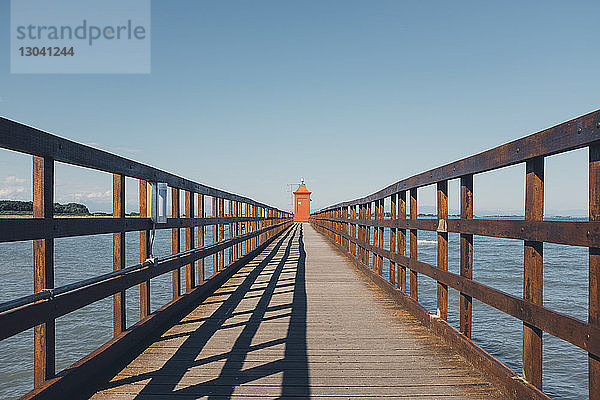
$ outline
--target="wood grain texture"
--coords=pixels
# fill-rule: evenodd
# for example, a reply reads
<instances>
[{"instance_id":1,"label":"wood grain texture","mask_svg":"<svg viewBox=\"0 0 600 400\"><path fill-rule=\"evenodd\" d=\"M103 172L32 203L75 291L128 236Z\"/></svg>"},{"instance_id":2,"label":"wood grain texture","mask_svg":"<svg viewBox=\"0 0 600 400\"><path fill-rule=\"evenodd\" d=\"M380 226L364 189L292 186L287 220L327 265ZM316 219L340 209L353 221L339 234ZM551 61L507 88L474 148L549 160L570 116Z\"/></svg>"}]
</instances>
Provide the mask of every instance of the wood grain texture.
<instances>
[{"instance_id":1,"label":"wood grain texture","mask_svg":"<svg viewBox=\"0 0 600 400\"><path fill-rule=\"evenodd\" d=\"M47 380L53 378L55 373L55 322L53 318L48 318L42 323L34 327L34 386L39 387ZM37 157L33 158L33 217L49 220L53 218L54 186L54 160L48 157ZM54 241L51 237L33 241L33 278L34 292L39 292L54 287Z\"/></svg>"},{"instance_id":2,"label":"wood grain texture","mask_svg":"<svg viewBox=\"0 0 600 400\"><path fill-rule=\"evenodd\" d=\"M120 219L125 219L125 176L113 173L113 218ZM113 295L113 336L117 336L126 329L126 293L123 291ZM121 231L113 234L113 270L116 271L125 268L125 256L126 252L125 243L125 232Z\"/></svg>"},{"instance_id":3,"label":"wood grain texture","mask_svg":"<svg viewBox=\"0 0 600 400\"><path fill-rule=\"evenodd\" d=\"M523 298L539 305L543 305L543 243L536 241L524 241L524 248ZM540 157L526 162L525 218L527 220L543 220L544 192L544 159ZM542 330L525 322L523 326L523 375L526 380L541 389L542 385Z\"/></svg>"},{"instance_id":4,"label":"wood grain texture","mask_svg":"<svg viewBox=\"0 0 600 400\"><path fill-rule=\"evenodd\" d=\"M194 398L377 398L381 397L454 399L461 398L488 399L503 398L502 393L366 279L342 256L338 253L308 224L298 224L284 238L276 240L252 262L240 270L213 295L178 322L110 380L101 386L93 399ZM334 284L339 290L331 291Z\"/></svg>"}]
</instances>

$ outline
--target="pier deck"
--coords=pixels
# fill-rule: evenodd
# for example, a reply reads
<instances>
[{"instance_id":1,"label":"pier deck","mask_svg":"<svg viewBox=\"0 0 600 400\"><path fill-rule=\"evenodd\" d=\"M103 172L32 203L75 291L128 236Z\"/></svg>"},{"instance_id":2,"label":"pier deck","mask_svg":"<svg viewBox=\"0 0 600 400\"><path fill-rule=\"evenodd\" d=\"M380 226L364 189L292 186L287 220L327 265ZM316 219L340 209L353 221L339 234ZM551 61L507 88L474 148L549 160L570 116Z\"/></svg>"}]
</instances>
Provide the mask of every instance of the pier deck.
<instances>
[{"instance_id":1,"label":"pier deck","mask_svg":"<svg viewBox=\"0 0 600 400\"><path fill-rule=\"evenodd\" d=\"M248 265L243 267L209 298L180 320L108 382L99 387L93 399L188 398L320 398L427 398L458 399L503 398L500 392L466 362L374 285L309 224L295 224Z\"/></svg>"}]
</instances>

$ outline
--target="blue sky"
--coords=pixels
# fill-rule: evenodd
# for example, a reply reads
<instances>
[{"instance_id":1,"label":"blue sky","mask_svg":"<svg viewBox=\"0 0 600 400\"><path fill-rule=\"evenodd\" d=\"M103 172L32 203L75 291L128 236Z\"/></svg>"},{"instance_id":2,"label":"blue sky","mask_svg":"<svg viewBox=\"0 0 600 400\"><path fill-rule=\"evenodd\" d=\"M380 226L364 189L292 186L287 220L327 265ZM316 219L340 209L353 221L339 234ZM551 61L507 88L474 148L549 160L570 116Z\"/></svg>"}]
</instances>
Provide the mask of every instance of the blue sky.
<instances>
[{"instance_id":1,"label":"blue sky","mask_svg":"<svg viewBox=\"0 0 600 400\"><path fill-rule=\"evenodd\" d=\"M183 176L284 208L290 207L286 185L304 177L313 193L313 209L365 195L392 182L526 135L599 108L600 89L597 16L600 12L600 2L547 2L339 1L152 1L152 73L136 75L10 75L9 44L9 0L0 0L0 115L81 142L88 143ZM546 209L558 212L578 210L585 213L587 198L586 150L547 160ZM523 207L523 165L475 178L476 211L502 210L519 212ZM81 200L97 210L110 210L111 176L70 167L58 166L56 198L61 201ZM31 199L31 158L0 150L0 198ZM436 202L433 190L423 188L419 204L425 210ZM450 184L450 208L458 207L456 182Z\"/></svg>"}]
</instances>

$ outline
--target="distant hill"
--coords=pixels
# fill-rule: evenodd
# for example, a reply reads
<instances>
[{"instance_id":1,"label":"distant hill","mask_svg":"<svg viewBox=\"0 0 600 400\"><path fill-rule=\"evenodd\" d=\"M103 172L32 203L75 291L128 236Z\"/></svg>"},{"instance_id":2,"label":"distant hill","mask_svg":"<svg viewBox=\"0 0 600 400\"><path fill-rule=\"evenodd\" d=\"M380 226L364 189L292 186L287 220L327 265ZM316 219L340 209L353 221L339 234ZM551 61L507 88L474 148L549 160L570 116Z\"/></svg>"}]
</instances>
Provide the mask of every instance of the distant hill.
<instances>
[{"instance_id":1,"label":"distant hill","mask_svg":"<svg viewBox=\"0 0 600 400\"><path fill-rule=\"evenodd\" d=\"M33 203L29 201L0 200L0 214L18 214L27 215L33 213ZM54 214L73 215L90 215L90 211L85 205L77 203L68 203L66 204L54 203Z\"/></svg>"}]
</instances>

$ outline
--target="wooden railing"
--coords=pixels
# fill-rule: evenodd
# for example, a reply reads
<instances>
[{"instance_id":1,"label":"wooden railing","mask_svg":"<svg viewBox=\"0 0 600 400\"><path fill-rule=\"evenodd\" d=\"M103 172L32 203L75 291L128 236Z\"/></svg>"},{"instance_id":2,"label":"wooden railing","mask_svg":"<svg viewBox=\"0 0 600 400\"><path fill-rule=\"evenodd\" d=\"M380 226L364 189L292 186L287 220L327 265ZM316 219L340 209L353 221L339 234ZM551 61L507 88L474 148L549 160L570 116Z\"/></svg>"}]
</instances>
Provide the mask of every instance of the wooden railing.
<instances>
[{"instance_id":1,"label":"wooden railing","mask_svg":"<svg viewBox=\"0 0 600 400\"><path fill-rule=\"evenodd\" d=\"M363 268L372 268L373 279L382 281L383 258L389 259L390 272L386 287L417 316L469 356L477 365L494 373L511 393L519 397L545 397L542 392L542 330L588 352L589 397L595 400L600 399L600 110L543 131L478 154L402 180L366 197L334 205L311 215L311 223L325 234ZM543 306L543 242L589 247L589 290L588 323L552 310ZM589 147L589 222L564 222L543 220L544 157L584 147ZM473 219L473 175L519 163L526 163L525 218L521 220ZM472 312L472 299L477 299L523 322L523 376L525 383L511 371L471 342ZM523 297L517 297L473 280L473 235L524 240L524 266ZM417 189L428 185L437 185L437 219L417 219ZM437 231L437 266L417 260L417 230ZM437 314L431 314L418 301L418 274L423 274L437 281ZM458 331L447 324L448 286L460 292L460 327ZM448 232L460 233L460 274L448 272ZM460 179L460 219L448 219L448 180ZM390 198L391 219L384 219L384 200ZM384 248L384 230L389 230L389 248ZM410 216L406 214L406 202L410 200ZM407 257L407 231L410 251ZM585 299L572 299L580 303L585 303ZM407 294L407 278L411 284Z\"/></svg>"},{"instance_id":2,"label":"wooden railing","mask_svg":"<svg viewBox=\"0 0 600 400\"><path fill-rule=\"evenodd\" d=\"M141 339L149 335L183 309L219 286L240 266L246 263L291 224L291 214L247 198L203 185L152 167L97 149L58 137L0 117L0 148L33 155L33 218L0 218L0 242L34 240L34 294L0 304L0 341L34 327L34 390L25 397L45 397L66 396L67 390L81 390L80 383L111 369L112 363L139 345ZM113 174L113 217L55 218L53 214L54 166L57 161ZM55 319L109 296L113 296L113 339L59 374L55 370ZM113 273L55 288L54 283L54 238L106 234L113 233ZM150 260L150 231L154 225L147 215L147 182L166 182L171 188L172 210L166 224L155 224L156 229L172 229L172 255ZM150 279L166 273L172 273L172 301L151 314L150 306ZM125 290L136 285L140 287L140 322L126 328ZM139 179L139 217L125 217L125 177ZM140 264L125 268L125 232L140 231ZM209 279L204 277L204 258L213 256L213 274ZM204 229L212 226L213 243L204 243ZM207 197L212 198L212 216L205 218ZM180 229L186 229L185 252L180 241ZM185 267L185 288L180 287L181 267ZM179 209L181 191L185 197L185 210ZM229 225L226 238L224 225ZM199 233L195 239L195 227Z\"/></svg>"}]
</instances>

